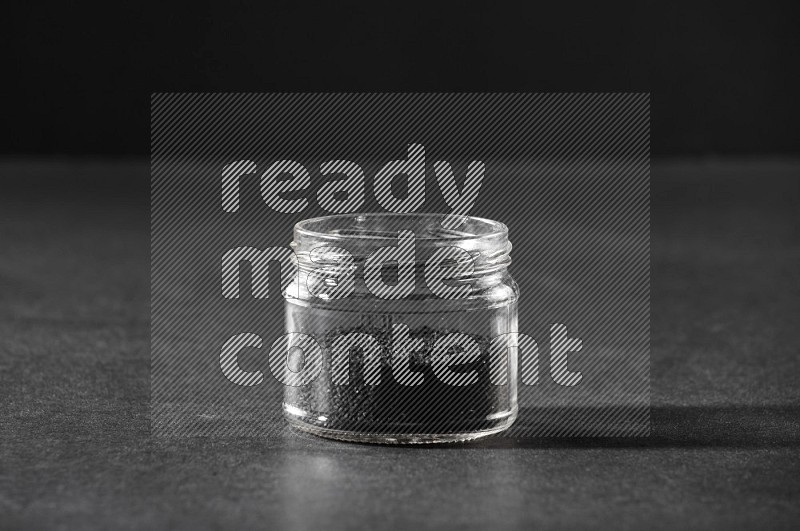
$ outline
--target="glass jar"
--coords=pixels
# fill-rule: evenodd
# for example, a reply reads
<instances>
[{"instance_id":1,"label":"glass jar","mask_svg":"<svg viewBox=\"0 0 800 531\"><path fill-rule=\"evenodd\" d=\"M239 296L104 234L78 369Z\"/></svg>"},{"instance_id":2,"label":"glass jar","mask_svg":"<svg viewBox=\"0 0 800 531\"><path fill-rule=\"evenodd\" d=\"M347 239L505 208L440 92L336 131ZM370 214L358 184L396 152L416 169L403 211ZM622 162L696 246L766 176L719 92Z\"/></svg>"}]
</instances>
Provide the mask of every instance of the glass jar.
<instances>
[{"instance_id":1,"label":"glass jar","mask_svg":"<svg viewBox=\"0 0 800 531\"><path fill-rule=\"evenodd\" d=\"M285 387L284 415L292 426L314 434L342 440L382 443L422 443L464 441L501 432L511 426L517 415L517 369L516 348L518 288L508 272L511 246L505 224L475 217L434 214L340 214L307 220L295 224L293 246L299 271L284 292L287 341L286 367L296 378Z\"/></svg>"}]
</instances>

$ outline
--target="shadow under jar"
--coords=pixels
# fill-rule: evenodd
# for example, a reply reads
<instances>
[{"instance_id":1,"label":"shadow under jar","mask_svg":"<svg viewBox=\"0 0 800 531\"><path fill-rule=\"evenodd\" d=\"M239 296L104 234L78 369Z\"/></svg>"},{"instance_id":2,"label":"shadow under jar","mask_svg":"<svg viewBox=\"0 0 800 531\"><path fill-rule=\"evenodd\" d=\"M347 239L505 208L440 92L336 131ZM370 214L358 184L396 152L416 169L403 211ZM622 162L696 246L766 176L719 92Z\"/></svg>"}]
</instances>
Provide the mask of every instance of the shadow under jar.
<instances>
[{"instance_id":1,"label":"shadow under jar","mask_svg":"<svg viewBox=\"0 0 800 531\"><path fill-rule=\"evenodd\" d=\"M295 225L293 246L300 272L284 291L286 331L293 337L314 338L316 359L313 374L301 385L285 386L284 415L292 426L320 436L343 440L378 443L426 443L464 441L502 432L514 422L517 414L517 352L516 345L518 288L508 272L511 246L505 224L480 218L434 214L378 214L339 215L305 220ZM307 345L300 351L288 341L286 371L306 370L312 364Z\"/></svg>"}]
</instances>

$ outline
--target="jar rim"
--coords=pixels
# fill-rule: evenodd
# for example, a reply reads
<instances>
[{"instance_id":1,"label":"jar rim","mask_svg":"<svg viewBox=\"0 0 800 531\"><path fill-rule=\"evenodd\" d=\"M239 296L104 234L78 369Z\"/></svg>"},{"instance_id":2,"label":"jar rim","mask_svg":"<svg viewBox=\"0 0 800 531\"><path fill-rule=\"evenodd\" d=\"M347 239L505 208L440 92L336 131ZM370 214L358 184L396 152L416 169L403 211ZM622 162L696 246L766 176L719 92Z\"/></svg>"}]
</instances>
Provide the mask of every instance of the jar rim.
<instances>
[{"instance_id":1,"label":"jar rim","mask_svg":"<svg viewBox=\"0 0 800 531\"><path fill-rule=\"evenodd\" d=\"M508 237L508 227L502 222L474 216L433 213L402 213L380 212L378 213L360 213L340 214L311 218L297 222L294 227L295 237L342 241L343 240L371 240L377 242L384 240L396 240L398 230L418 228L425 229L420 233L415 232L415 240L439 240L455 243L461 241L476 241ZM443 221L447 220L461 227L469 226L470 231L444 228ZM388 230L379 230L386 224L395 228ZM325 230L320 229L324 225L329 227ZM348 224L355 226L348 229Z\"/></svg>"}]
</instances>

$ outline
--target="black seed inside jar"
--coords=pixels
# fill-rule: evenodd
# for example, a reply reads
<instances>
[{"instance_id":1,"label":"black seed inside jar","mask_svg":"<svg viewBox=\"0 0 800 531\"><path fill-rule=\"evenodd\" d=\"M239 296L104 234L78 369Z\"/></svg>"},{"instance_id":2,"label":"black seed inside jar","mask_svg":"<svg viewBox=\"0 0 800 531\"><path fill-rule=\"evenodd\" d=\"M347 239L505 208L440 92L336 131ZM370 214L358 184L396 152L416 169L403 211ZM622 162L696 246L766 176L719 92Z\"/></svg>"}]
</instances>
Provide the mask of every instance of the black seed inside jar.
<instances>
[{"instance_id":1,"label":"black seed inside jar","mask_svg":"<svg viewBox=\"0 0 800 531\"><path fill-rule=\"evenodd\" d=\"M331 329L318 340L323 347L325 372L330 369L330 345L342 336L355 333L367 334L375 338L380 346L380 383L372 385L365 381L364 372L365 358L362 350L356 347L349 350L349 377L347 383L332 386L329 378L319 378L309 385L293 389L293 404L304 410L317 410L323 395L327 406L314 423L329 429L369 433L455 433L487 429L492 426L487 417L498 410L507 388L494 385L490 380L489 352L490 338L461 330L423 326L409 331L412 340L422 340L417 349L409 354L408 366L412 372L422 375L423 381L416 385L403 385L396 380L393 371L392 318L388 315L378 323ZM472 338L479 347L479 359L451 367L454 373L474 372L478 379L469 385L452 385L441 381L434 372L432 361L436 341L453 332L460 332Z\"/></svg>"}]
</instances>

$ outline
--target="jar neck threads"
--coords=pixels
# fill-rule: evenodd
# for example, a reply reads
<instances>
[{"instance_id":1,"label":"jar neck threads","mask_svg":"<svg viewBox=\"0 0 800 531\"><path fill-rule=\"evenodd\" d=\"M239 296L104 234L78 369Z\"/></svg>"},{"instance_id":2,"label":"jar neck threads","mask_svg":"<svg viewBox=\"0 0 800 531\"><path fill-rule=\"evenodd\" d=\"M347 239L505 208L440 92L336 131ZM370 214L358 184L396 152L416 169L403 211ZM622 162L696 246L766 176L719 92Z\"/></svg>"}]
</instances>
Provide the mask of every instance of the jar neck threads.
<instances>
[{"instance_id":1,"label":"jar neck threads","mask_svg":"<svg viewBox=\"0 0 800 531\"><path fill-rule=\"evenodd\" d=\"M511 263L510 253L512 246L508 239L508 228L502 223L475 217L438 214L404 214L377 213L337 215L301 221L295 225L293 247L301 272L324 271L331 275L351 273L362 278L370 262L384 258L401 269L413 267L415 276L425 275L426 268L439 267L431 262L448 264L447 280L469 282L503 272Z\"/></svg>"}]
</instances>

